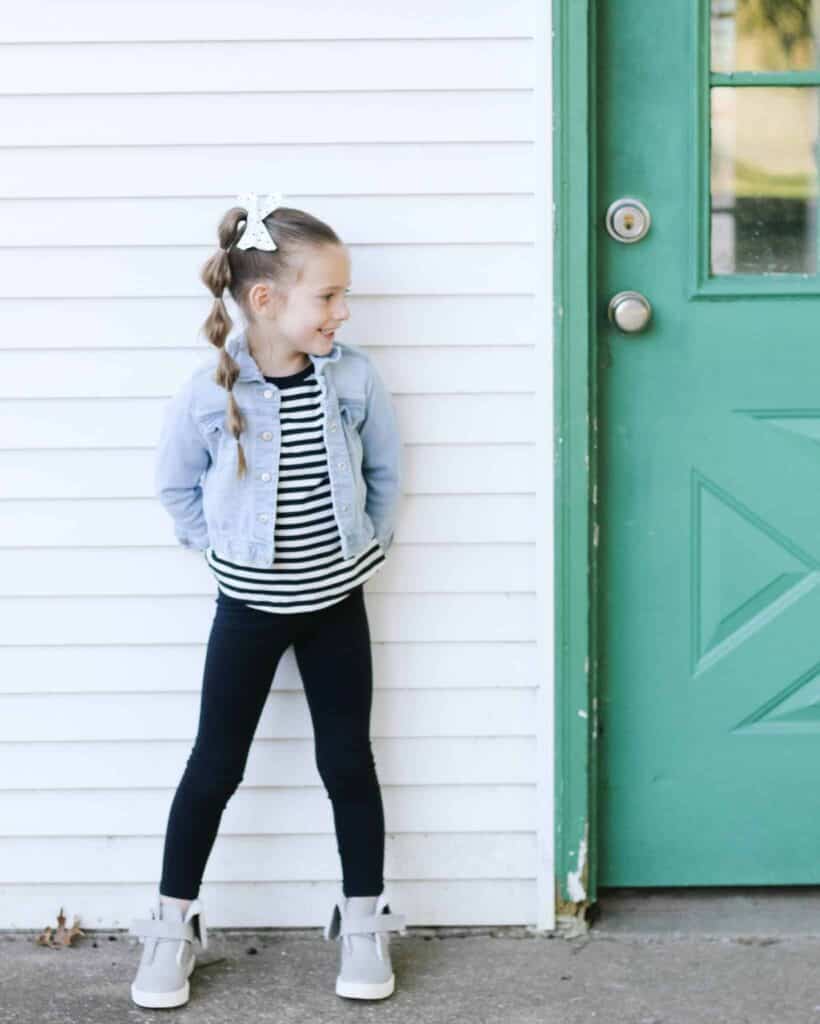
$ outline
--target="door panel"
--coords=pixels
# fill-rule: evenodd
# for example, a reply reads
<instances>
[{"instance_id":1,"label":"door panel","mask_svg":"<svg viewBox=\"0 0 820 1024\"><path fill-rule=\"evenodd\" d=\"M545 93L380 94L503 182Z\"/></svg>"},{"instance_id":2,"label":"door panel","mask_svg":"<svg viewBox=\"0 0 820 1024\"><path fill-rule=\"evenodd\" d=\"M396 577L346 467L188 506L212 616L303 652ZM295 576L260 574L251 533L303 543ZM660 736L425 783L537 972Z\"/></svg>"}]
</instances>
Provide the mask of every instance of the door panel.
<instances>
[{"instance_id":1,"label":"door panel","mask_svg":"<svg viewBox=\"0 0 820 1024\"><path fill-rule=\"evenodd\" d=\"M800 5L752 2L670 0L662 5L620 0L598 4L597 117L598 360L599 534L599 883L607 886L809 884L820 882L820 494L820 286L816 274L817 89L813 12L797 24L784 18ZM653 219L647 237L627 245L611 239L603 224L608 205L623 195L645 202ZM646 331L625 334L607 319L609 297L628 289L640 291L651 303L652 317ZM714 72L708 67L710 15L722 41Z\"/></svg>"}]
</instances>

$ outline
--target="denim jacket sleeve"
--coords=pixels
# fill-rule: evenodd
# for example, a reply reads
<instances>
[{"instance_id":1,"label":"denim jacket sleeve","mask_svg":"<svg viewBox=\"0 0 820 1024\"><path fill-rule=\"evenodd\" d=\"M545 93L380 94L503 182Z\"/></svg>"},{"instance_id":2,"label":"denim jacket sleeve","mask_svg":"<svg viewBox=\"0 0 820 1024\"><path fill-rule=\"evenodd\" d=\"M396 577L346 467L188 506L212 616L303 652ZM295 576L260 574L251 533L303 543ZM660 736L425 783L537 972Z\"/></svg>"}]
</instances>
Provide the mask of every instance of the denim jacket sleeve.
<instances>
[{"instance_id":1,"label":"denim jacket sleeve","mask_svg":"<svg viewBox=\"0 0 820 1024\"><path fill-rule=\"evenodd\" d=\"M154 477L155 493L172 518L176 537L180 544L186 547L203 550L208 546L209 540L204 514L200 479L210 463L210 454L191 414L192 382L189 380L172 399L165 409L160 436L156 452Z\"/></svg>"},{"instance_id":2,"label":"denim jacket sleeve","mask_svg":"<svg viewBox=\"0 0 820 1024\"><path fill-rule=\"evenodd\" d=\"M396 514L401 493L402 475L401 459L402 455L397 419L391 397L371 361L367 387L365 415L359 429L363 447L362 470L367 489L365 510L373 522L376 536L385 552L392 546Z\"/></svg>"}]
</instances>

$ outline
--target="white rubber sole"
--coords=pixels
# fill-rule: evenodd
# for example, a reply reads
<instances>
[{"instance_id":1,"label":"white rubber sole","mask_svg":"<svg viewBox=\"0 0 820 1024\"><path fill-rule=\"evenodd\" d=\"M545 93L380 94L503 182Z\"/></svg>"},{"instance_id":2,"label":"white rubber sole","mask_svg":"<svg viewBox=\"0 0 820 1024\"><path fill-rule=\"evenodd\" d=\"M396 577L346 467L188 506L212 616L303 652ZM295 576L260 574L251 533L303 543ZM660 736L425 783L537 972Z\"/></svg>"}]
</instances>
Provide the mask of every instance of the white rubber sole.
<instances>
[{"instance_id":1,"label":"white rubber sole","mask_svg":"<svg viewBox=\"0 0 820 1024\"><path fill-rule=\"evenodd\" d=\"M378 983L351 982L342 980L341 975L337 976L336 987L336 994L347 998L370 999L379 999L388 997L394 992L395 982L395 977L392 973L391 976L386 982Z\"/></svg>"},{"instance_id":2,"label":"white rubber sole","mask_svg":"<svg viewBox=\"0 0 820 1024\"><path fill-rule=\"evenodd\" d=\"M188 1002L190 995L190 983L187 979L183 986L179 990L162 992L153 992L140 990L135 987L135 982L131 986L131 993L132 999L136 1005L146 1008L169 1008L183 1005ZM196 963L196 955L191 958L187 972L188 979L192 973Z\"/></svg>"}]
</instances>

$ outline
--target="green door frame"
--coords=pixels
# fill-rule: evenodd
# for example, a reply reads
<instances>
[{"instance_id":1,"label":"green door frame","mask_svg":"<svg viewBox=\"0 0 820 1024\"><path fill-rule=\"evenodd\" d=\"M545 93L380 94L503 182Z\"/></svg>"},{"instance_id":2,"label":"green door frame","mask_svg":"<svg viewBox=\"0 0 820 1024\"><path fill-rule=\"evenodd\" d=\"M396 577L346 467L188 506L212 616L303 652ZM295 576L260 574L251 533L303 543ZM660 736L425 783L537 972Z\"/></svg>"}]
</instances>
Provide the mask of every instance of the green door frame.
<instances>
[{"instance_id":1,"label":"green door frame","mask_svg":"<svg viewBox=\"0 0 820 1024\"><path fill-rule=\"evenodd\" d=\"M595 514L597 467L595 374L591 372L596 344L595 236L591 213L595 195L595 42L596 0L552 0L553 188L554 331L555 611L555 917L585 917L586 908L596 901L597 861L597 830L595 818L597 763L596 555L598 530Z\"/></svg>"}]
</instances>

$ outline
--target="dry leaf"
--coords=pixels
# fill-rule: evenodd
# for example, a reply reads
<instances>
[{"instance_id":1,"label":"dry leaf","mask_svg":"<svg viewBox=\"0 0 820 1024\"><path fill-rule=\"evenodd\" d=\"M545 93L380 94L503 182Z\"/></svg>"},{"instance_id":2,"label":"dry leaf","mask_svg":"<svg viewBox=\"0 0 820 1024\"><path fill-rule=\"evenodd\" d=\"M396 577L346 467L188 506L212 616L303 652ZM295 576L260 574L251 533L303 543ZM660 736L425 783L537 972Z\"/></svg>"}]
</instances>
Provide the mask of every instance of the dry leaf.
<instances>
[{"instance_id":1,"label":"dry leaf","mask_svg":"<svg viewBox=\"0 0 820 1024\"><path fill-rule=\"evenodd\" d=\"M85 934L78 926L79 919L76 915L71 929L66 929L65 924L66 920L62 906L57 916L58 927L53 933L51 927L47 926L35 940L36 944L57 948L71 946L72 940L77 936L84 936Z\"/></svg>"}]
</instances>

